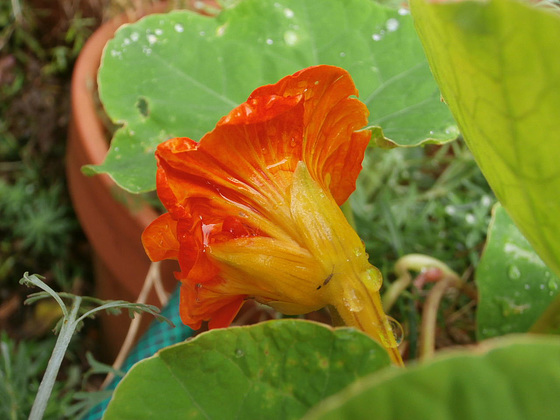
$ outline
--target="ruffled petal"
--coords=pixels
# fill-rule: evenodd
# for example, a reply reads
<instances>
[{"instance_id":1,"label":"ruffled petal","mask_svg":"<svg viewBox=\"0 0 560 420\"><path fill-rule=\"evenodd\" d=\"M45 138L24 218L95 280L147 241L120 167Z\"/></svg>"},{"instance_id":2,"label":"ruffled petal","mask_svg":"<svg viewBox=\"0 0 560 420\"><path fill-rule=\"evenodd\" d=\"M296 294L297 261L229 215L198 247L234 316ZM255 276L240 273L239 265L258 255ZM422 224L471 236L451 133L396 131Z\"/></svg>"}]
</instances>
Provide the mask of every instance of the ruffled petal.
<instances>
[{"instance_id":1,"label":"ruffled petal","mask_svg":"<svg viewBox=\"0 0 560 420\"><path fill-rule=\"evenodd\" d=\"M337 67L322 65L308 68L284 78L274 85L264 86L254 91L250 99L264 97L273 94L282 94L286 96L303 95L304 109L304 127L302 159L307 165L312 177L326 189L329 189L338 204L342 204L354 190L357 177L362 168L361 163L371 136L371 130L358 131L367 125L369 112L364 104L351 96L358 96L358 92L349 74L344 70Z\"/></svg>"},{"instance_id":2,"label":"ruffled petal","mask_svg":"<svg viewBox=\"0 0 560 420\"><path fill-rule=\"evenodd\" d=\"M166 259L178 259L180 245L176 235L177 229L177 223L168 212L154 220L144 231L142 235L142 243L149 258L153 261L160 261Z\"/></svg>"},{"instance_id":3,"label":"ruffled petal","mask_svg":"<svg viewBox=\"0 0 560 420\"><path fill-rule=\"evenodd\" d=\"M209 328L223 328L229 326L239 311L244 301L245 296L239 295L229 296L214 292L209 289L203 289L197 290L197 286L189 283L182 283L180 293L180 314L182 322L195 330L199 329L204 321L209 321Z\"/></svg>"}]
</instances>

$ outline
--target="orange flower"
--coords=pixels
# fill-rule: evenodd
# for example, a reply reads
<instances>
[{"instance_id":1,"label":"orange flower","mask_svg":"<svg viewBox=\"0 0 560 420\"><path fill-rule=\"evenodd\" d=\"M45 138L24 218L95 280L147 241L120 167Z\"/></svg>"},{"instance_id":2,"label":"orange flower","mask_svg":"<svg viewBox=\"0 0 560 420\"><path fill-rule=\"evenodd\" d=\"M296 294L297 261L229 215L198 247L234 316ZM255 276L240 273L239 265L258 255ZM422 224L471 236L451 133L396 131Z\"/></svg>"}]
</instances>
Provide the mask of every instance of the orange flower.
<instances>
[{"instance_id":1,"label":"orange flower","mask_svg":"<svg viewBox=\"0 0 560 420\"><path fill-rule=\"evenodd\" d=\"M402 363L389 323L382 309L378 291L382 282L380 272L370 264L362 242L346 220L339 207L353 191L371 132L362 129L367 123L368 111L364 104L352 97L357 91L348 73L340 68L322 65L305 69L274 84L257 88L246 101L220 120L214 130L204 136L199 143L187 138L175 138L160 144L156 153L158 163L157 188L160 199L169 212L161 216L146 229L142 237L145 249L151 260L178 259L181 271L176 274L181 283L181 315L183 322L195 329L199 328L202 321L209 321L209 328L229 326L245 299L253 298L286 314L303 314L331 304L346 324L355 326L367 332L385 346L396 363Z\"/></svg>"}]
</instances>

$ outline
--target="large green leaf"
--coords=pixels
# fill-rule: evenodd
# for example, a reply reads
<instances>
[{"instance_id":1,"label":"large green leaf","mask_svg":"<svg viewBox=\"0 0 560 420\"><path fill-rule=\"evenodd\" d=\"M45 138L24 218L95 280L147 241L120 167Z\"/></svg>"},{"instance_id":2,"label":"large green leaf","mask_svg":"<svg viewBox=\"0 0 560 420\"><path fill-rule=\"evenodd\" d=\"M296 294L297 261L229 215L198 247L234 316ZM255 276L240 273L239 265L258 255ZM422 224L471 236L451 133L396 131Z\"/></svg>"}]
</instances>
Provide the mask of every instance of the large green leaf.
<instances>
[{"instance_id":1,"label":"large green leaf","mask_svg":"<svg viewBox=\"0 0 560 420\"><path fill-rule=\"evenodd\" d=\"M410 16L405 9L393 10L368 0L268 0L243 0L212 18L185 11L149 16L136 23L122 27L106 48L99 76L100 95L108 114L115 123L122 125L114 137L109 154L101 166L89 167L89 172L108 173L124 188L135 193L155 189L155 161L153 153L157 144L170 137L187 136L197 140L214 127L219 118L244 101L256 87L276 81L303 68L318 64L332 64L348 69L355 81L362 99L368 106L375 141L380 144L416 145L425 142L442 142L455 138L458 132L449 110L441 102L438 88L431 74Z\"/></svg>"},{"instance_id":2,"label":"large green leaf","mask_svg":"<svg viewBox=\"0 0 560 420\"><path fill-rule=\"evenodd\" d=\"M387 420L417 419L458 420L496 420L557 419L560 412L560 399L557 394L560 387L560 339L540 338L526 336L513 339L496 339L486 353L458 351L437 357L431 361L402 370L387 371L364 378L340 393L327 400L307 415L304 420L351 420L364 419Z\"/></svg>"},{"instance_id":3,"label":"large green leaf","mask_svg":"<svg viewBox=\"0 0 560 420\"><path fill-rule=\"evenodd\" d=\"M435 77L468 145L492 188L516 224L541 257L556 273L560 275L560 139L560 15L557 9L539 7L526 2L502 0L445 2L427 2L423 0L411 0L411 7L417 28Z\"/></svg>"},{"instance_id":4,"label":"large green leaf","mask_svg":"<svg viewBox=\"0 0 560 420\"><path fill-rule=\"evenodd\" d=\"M297 419L323 399L337 392L358 378L391 365L389 357L383 348L363 333L347 328L333 330L325 325L299 320L277 320L252 326L216 330L205 333L190 341L161 350L157 355L135 365L117 388L104 419L220 419Z\"/></svg>"},{"instance_id":5,"label":"large green leaf","mask_svg":"<svg viewBox=\"0 0 560 420\"><path fill-rule=\"evenodd\" d=\"M513 332L527 332L542 314L560 290L560 281L542 261L514 224L502 206L498 205L494 209L489 231L487 244L476 272L476 280L479 291L479 301L477 309L477 333L479 340Z\"/></svg>"}]
</instances>

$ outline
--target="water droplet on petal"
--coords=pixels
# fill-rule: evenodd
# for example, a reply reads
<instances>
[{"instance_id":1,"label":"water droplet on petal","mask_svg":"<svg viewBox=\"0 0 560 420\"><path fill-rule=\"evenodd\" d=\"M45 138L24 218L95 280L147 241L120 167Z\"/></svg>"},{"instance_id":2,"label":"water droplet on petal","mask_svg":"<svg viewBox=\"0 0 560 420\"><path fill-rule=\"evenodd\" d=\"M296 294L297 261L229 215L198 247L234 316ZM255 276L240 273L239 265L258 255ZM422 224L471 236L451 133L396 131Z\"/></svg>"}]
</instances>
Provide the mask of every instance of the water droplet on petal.
<instances>
[{"instance_id":1,"label":"water droplet on petal","mask_svg":"<svg viewBox=\"0 0 560 420\"><path fill-rule=\"evenodd\" d=\"M356 293L353 289L347 293L346 296L342 298L343 303L349 311L354 312L358 312L362 311L364 307L363 302L357 297Z\"/></svg>"},{"instance_id":2,"label":"water droplet on petal","mask_svg":"<svg viewBox=\"0 0 560 420\"><path fill-rule=\"evenodd\" d=\"M394 336L395 340L398 346L403 340L404 336L404 331L400 323L393 318L389 316L386 316Z\"/></svg>"}]
</instances>

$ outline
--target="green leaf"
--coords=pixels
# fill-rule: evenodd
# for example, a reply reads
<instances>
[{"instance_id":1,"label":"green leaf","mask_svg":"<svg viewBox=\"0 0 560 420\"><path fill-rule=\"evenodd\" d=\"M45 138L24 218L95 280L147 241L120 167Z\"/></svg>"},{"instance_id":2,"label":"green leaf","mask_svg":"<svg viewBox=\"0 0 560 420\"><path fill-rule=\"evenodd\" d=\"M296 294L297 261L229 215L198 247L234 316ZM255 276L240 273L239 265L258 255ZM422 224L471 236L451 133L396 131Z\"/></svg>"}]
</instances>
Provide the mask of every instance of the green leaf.
<instances>
[{"instance_id":1,"label":"green leaf","mask_svg":"<svg viewBox=\"0 0 560 420\"><path fill-rule=\"evenodd\" d=\"M502 206L498 204L494 208L489 230L487 244L476 272L476 280L479 291L479 301L477 311L477 333L479 340L514 332L527 332L559 292L560 281L542 261L514 224Z\"/></svg>"},{"instance_id":2,"label":"green leaf","mask_svg":"<svg viewBox=\"0 0 560 420\"><path fill-rule=\"evenodd\" d=\"M458 351L437 357L429 362L413 366L408 369L386 371L366 377L324 402L306 416L303 420L325 420L364 419L387 420L391 419L484 420L504 419L513 420L536 419L556 419L560 410L560 399L557 394L560 387L560 340L556 338L541 338L527 336L494 340L488 349L489 343L481 347L486 353Z\"/></svg>"},{"instance_id":3,"label":"green leaf","mask_svg":"<svg viewBox=\"0 0 560 420\"><path fill-rule=\"evenodd\" d=\"M119 385L105 415L105 420L126 418L143 419L163 418L168 419L244 419L271 418L298 419L311 407L326 397L334 394L357 378L391 365L386 351L363 333L347 328L334 330L324 325L300 320L276 320L252 326L214 330L203 334L190 341L161 350L157 355L135 365Z\"/></svg>"},{"instance_id":4,"label":"green leaf","mask_svg":"<svg viewBox=\"0 0 560 420\"><path fill-rule=\"evenodd\" d=\"M108 114L114 122L122 126L113 139L109 154L102 165L88 167L87 173L109 173L120 186L134 193L155 189L155 160L152 154L159 143L170 137L186 136L197 140L213 128L220 118L246 99L255 88L264 84L274 83L283 77L311 65L326 64L336 65L347 69L355 80L361 98L369 108L374 141L379 144L412 146L428 142L444 142L454 139L458 132L449 110L440 100L439 90L431 74L408 11L389 9L370 0L323 0L319 8L315 0L244 0L224 10L215 18L206 17L187 11L178 11L163 15L151 15L136 23L122 27L106 48L99 75L100 96Z\"/></svg>"},{"instance_id":5,"label":"green leaf","mask_svg":"<svg viewBox=\"0 0 560 420\"><path fill-rule=\"evenodd\" d=\"M510 0L466 1L447 3L412 0L411 6L416 25L435 77L468 145L492 188L516 224L541 257L556 273L560 275L560 167L560 126L559 121L560 91L560 15L557 9L538 7L526 2Z\"/></svg>"}]
</instances>

